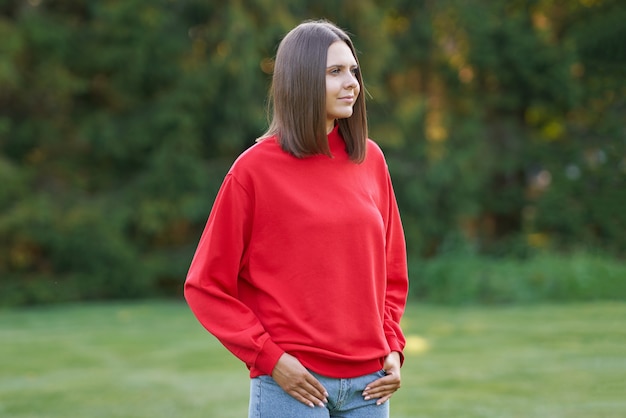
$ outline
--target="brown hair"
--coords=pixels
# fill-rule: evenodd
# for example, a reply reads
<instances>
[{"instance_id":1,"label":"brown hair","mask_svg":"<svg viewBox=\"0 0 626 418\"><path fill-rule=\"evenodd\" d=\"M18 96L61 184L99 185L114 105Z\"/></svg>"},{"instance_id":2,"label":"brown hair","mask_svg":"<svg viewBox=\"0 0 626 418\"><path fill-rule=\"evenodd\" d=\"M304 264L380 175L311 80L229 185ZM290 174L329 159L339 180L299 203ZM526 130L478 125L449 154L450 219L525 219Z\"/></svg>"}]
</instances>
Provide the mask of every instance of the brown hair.
<instances>
[{"instance_id":1,"label":"brown hair","mask_svg":"<svg viewBox=\"0 0 626 418\"><path fill-rule=\"evenodd\" d=\"M328 145L326 130L326 83L325 79L328 49L333 42L342 41L347 44L358 64L355 49L348 35L342 30L328 21L321 20L305 22L292 29L282 40L277 50L269 99L272 116L269 128L263 137L275 135L284 150L299 158L317 154L331 155ZM361 73L357 71L356 75L361 91L353 107L353 114L348 118L338 120L339 130L346 143L346 148L351 160L360 163L365 159L367 139L367 122L363 83Z\"/></svg>"}]
</instances>

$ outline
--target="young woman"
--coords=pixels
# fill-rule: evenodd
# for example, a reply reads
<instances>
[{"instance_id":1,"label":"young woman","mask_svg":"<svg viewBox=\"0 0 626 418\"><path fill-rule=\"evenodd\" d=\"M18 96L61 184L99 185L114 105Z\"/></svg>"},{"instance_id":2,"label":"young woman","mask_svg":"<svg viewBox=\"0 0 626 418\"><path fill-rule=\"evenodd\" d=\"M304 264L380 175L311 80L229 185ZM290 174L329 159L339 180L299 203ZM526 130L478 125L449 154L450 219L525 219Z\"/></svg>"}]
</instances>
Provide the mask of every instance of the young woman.
<instances>
[{"instance_id":1,"label":"young woman","mask_svg":"<svg viewBox=\"0 0 626 418\"><path fill-rule=\"evenodd\" d=\"M400 327L408 286L404 234L385 159L379 147L367 137L366 111L362 80L353 43L343 30L326 21L307 21L287 34L278 47L270 96L274 114L268 132L236 160L222 183L184 284L187 302L202 325L249 368L251 380L249 416L266 418L349 417L388 417L388 400L400 386L400 371L405 340Z\"/></svg>"}]
</instances>

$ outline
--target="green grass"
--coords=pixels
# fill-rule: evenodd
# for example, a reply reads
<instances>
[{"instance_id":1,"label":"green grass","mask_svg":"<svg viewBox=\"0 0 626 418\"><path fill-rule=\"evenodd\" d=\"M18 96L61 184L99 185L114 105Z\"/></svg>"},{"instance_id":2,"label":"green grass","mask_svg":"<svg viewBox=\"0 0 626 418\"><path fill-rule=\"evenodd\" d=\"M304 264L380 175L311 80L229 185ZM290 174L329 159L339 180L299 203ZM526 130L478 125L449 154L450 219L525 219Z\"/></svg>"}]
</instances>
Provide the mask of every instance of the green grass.
<instances>
[{"instance_id":1,"label":"green grass","mask_svg":"<svg viewBox=\"0 0 626 418\"><path fill-rule=\"evenodd\" d=\"M0 311L0 417L24 418L89 417L169 417L245 417L247 413L248 385L247 369L198 325L184 304L170 302L77 305ZM403 372L403 387L393 398L392 417L479 417L620 418L626 415L626 303L604 303L515 307L457 308L410 305L403 323L409 340Z\"/></svg>"}]
</instances>

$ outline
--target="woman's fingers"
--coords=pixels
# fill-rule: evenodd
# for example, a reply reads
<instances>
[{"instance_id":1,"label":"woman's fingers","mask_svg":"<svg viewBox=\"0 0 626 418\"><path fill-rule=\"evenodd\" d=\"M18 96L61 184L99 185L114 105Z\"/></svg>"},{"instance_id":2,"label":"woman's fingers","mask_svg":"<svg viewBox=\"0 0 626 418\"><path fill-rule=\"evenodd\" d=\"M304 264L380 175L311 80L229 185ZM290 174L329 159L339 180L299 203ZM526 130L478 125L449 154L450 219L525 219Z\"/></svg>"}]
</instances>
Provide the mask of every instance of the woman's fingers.
<instances>
[{"instance_id":1,"label":"woman's fingers","mask_svg":"<svg viewBox=\"0 0 626 418\"><path fill-rule=\"evenodd\" d=\"M273 371L272 377L275 381L284 391L297 400L311 407L317 406L324 407L327 402L328 395L322 384L294 357L286 353L281 356Z\"/></svg>"},{"instance_id":2,"label":"woman's fingers","mask_svg":"<svg viewBox=\"0 0 626 418\"><path fill-rule=\"evenodd\" d=\"M363 392L365 400L382 398L389 397L400 388L400 380L398 376L388 375L375 381L368 385ZM387 400L385 399L383 402Z\"/></svg>"},{"instance_id":3,"label":"woman's fingers","mask_svg":"<svg viewBox=\"0 0 626 418\"><path fill-rule=\"evenodd\" d=\"M324 407L327 400L324 392L320 392L318 388L315 385L308 383L298 385L298 384L293 385L291 389L286 390L286 392L296 399L305 404L311 407L319 406L320 407Z\"/></svg>"},{"instance_id":4,"label":"woman's fingers","mask_svg":"<svg viewBox=\"0 0 626 418\"><path fill-rule=\"evenodd\" d=\"M393 393L401 387L400 358L399 353L393 351L385 360L385 371L386 375L369 384L365 389L362 394L365 400L374 399L378 399L377 404L381 404L390 399Z\"/></svg>"}]
</instances>

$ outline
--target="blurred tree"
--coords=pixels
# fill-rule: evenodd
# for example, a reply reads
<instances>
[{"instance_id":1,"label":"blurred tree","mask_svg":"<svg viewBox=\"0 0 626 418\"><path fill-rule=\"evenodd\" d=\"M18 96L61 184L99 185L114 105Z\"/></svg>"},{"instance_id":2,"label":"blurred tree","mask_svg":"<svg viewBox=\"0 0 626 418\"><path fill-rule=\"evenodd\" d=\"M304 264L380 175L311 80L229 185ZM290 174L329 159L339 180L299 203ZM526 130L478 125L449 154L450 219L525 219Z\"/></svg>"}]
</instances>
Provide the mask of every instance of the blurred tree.
<instances>
[{"instance_id":1,"label":"blurred tree","mask_svg":"<svg viewBox=\"0 0 626 418\"><path fill-rule=\"evenodd\" d=\"M502 255L525 254L534 246L569 250L582 244L623 256L626 252L625 176L626 170L624 51L626 5L620 0L518 0L506 2L403 0L298 1L240 0L220 4L201 0L4 1L0 5L0 305L86 298L112 298L179 293L185 272L216 192L230 163L267 127L265 103L276 46L285 32L304 19L328 18L351 32L359 52L367 89L371 135L386 151L404 220L411 257L434 257L448 252L465 251Z\"/></svg>"},{"instance_id":2,"label":"blurred tree","mask_svg":"<svg viewBox=\"0 0 626 418\"><path fill-rule=\"evenodd\" d=\"M558 246L571 249L579 247L603 249L622 256L626 253L626 213L623 208L626 204L626 133L623 127L626 114L626 55L623 45L626 35L626 27L622 24L626 16L626 4L617 0L587 0L578 2L555 2L551 5L553 31L561 43L567 42L576 46L577 60L570 66L570 71L580 87L580 99L577 106L563 116L557 140L549 140L554 124L544 117L531 118L530 122L539 128L539 141L538 152L551 179L550 187L533 201L536 212L533 221L537 230L550 235Z\"/></svg>"}]
</instances>

